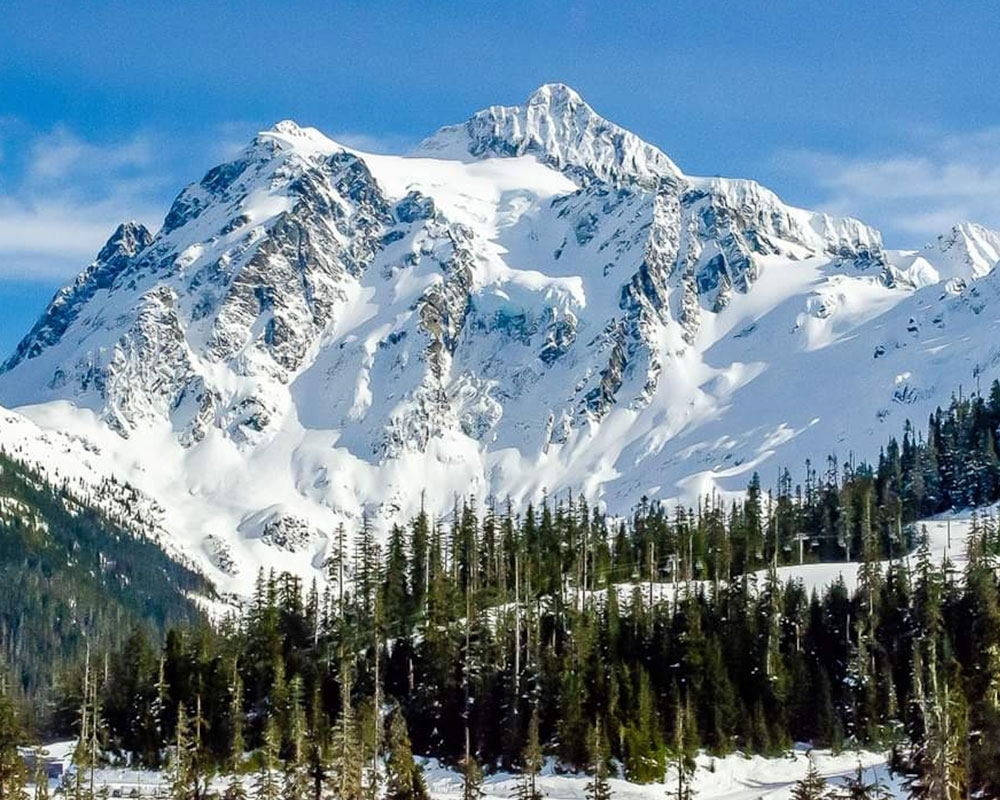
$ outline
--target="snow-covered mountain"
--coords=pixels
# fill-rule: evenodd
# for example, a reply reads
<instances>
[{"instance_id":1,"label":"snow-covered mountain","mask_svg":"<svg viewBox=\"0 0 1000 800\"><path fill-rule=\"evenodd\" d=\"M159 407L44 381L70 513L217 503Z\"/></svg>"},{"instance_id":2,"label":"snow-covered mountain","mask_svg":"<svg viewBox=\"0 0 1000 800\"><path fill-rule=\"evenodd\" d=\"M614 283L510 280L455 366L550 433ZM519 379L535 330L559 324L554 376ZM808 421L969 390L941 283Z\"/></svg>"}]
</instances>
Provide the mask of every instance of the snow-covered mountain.
<instances>
[{"instance_id":1,"label":"snow-covered mountain","mask_svg":"<svg viewBox=\"0 0 1000 800\"><path fill-rule=\"evenodd\" d=\"M688 177L661 150L599 116L574 90L559 84L540 87L521 107L491 107L435 134L408 157L362 153L287 121L259 134L241 154L182 191L156 234L133 222L122 225L76 281L61 291L0 373L0 401L28 419L0 426L0 441L72 461L78 470L128 479L162 508L162 525L227 588L247 588L259 563L307 571L322 562L329 535L341 520L353 527L365 511L379 524L424 502L443 514L458 494L526 500L572 489L623 512L642 495L665 498L741 488L755 468L766 476L831 452L870 454L909 417L920 421L956 387L1000 374L997 328L1000 317L1000 234L963 224L920 251L888 251L878 231L858 221L792 208L754 181Z\"/></svg>"}]
</instances>

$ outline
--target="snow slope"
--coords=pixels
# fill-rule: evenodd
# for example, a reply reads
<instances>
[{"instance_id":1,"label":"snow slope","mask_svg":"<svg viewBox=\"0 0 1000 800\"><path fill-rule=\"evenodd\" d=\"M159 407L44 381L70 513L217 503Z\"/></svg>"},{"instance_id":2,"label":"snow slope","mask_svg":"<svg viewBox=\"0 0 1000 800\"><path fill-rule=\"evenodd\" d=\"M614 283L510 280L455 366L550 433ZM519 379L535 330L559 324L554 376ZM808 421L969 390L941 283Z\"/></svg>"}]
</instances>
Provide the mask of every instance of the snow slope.
<instances>
[{"instance_id":1,"label":"snow slope","mask_svg":"<svg viewBox=\"0 0 1000 800\"><path fill-rule=\"evenodd\" d=\"M447 513L456 494L509 496L518 504L563 490L582 491L614 512L626 511L642 494L664 499L740 490L756 469L765 479L831 452L869 456L910 417L919 423L960 384L970 389L999 375L1000 272L992 267L1000 235L966 224L922 251L887 251L878 232L858 221L794 208L754 181L688 177L661 150L601 117L568 86L544 85L521 106L493 106L435 134L410 156L373 155L344 147L316 131L285 121L258 135L242 153L181 192L157 233L127 222L75 282L63 289L1 369L0 402L18 413L0 424L0 444L23 448L94 481L112 474L137 486L161 512L158 523L226 589L247 590L259 564L309 573L322 563L331 533L341 520L353 529L365 512L380 526L426 502L435 513Z\"/></svg>"}]
</instances>

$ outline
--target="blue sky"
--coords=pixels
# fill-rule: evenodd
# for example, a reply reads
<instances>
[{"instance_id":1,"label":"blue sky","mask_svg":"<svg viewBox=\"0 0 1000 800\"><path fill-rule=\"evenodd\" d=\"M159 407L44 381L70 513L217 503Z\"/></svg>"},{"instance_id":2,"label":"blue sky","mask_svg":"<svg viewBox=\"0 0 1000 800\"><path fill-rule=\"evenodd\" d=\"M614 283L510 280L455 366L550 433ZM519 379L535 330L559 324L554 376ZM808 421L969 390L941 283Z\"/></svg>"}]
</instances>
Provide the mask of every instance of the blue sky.
<instances>
[{"instance_id":1,"label":"blue sky","mask_svg":"<svg viewBox=\"0 0 1000 800\"><path fill-rule=\"evenodd\" d=\"M249 140L255 131L285 117L318 127L335 138L374 150L403 151L445 123L461 121L483 105L518 103L543 81L573 84L599 112L662 147L687 173L755 177L792 203L852 214L882 229L890 246L919 246L952 223L967 218L1000 227L1000 8L994 2L722 2L625 3L263 2L25 3L7 0L0 29L0 351L8 352L57 288L87 263L120 219L137 218L156 227L176 191Z\"/></svg>"}]
</instances>

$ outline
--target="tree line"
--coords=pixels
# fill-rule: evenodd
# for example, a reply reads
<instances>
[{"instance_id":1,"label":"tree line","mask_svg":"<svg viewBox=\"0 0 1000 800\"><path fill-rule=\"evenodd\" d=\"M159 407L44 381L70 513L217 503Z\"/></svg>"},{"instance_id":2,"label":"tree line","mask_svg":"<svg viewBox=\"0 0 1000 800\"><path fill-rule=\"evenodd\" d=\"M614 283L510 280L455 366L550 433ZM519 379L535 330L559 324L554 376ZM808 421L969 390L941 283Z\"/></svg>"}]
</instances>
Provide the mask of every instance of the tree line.
<instances>
[{"instance_id":1,"label":"tree line","mask_svg":"<svg viewBox=\"0 0 1000 800\"><path fill-rule=\"evenodd\" d=\"M858 746L892 748L895 766L909 773L915 798L1000 793L1000 665L1000 605L995 567L1000 545L995 519L974 517L964 572L935 562L918 518L953 506L994 501L999 487L995 433L1000 416L1000 386L989 397L955 398L918 436L908 424L901 444L891 439L874 466L828 459L821 475L809 463L798 486L783 469L770 492L755 474L740 501L706 498L695 508L673 508L643 499L628 520L612 520L577 497L550 498L517 514L509 503L462 501L445 520L422 513L393 526L383 544L367 519L352 536L342 527L334 535L322 588L287 574L260 574L247 608L218 624L172 628L161 645L141 626L121 646L90 654L85 663L61 676L49 730L79 734L78 764L92 767L101 752L171 769L178 798L202 798L212 773L233 774L232 793L243 792L246 773L264 797L421 798L426 793L411 752L437 757L462 771L467 800L477 796L484 771L512 768L522 776L521 800L537 798L536 778L545 755L594 775L587 791L601 800L612 768L638 783L660 780L672 765L682 792L696 751L778 754L798 740L835 748ZM860 560L856 588L840 581L818 593L778 578L778 566L818 560Z\"/></svg>"}]
</instances>

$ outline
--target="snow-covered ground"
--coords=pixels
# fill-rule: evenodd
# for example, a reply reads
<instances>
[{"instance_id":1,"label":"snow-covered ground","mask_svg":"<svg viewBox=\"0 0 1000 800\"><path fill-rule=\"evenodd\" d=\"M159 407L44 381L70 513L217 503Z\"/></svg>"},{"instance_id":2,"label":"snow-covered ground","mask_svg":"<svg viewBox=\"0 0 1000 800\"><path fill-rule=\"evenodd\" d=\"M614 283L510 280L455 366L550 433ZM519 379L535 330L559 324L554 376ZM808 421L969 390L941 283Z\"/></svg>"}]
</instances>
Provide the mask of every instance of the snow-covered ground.
<instances>
[{"instance_id":1,"label":"snow-covered ground","mask_svg":"<svg viewBox=\"0 0 1000 800\"><path fill-rule=\"evenodd\" d=\"M938 564L949 563L954 571L961 573L966 563L965 549L972 522L972 515L997 518L1000 508L996 505L979 509L950 512L917 522L918 532L926 528L931 562ZM777 573L782 582L794 581L802 584L807 592L819 592L841 579L850 593L857 589L860 561L809 563L779 567ZM653 602L670 601L684 594L685 584L667 581L625 582L616 585L620 604L624 607L637 587L645 598L652 596ZM760 570L752 574L757 585L761 587L768 576L768 570ZM915 551L903 557L913 566ZM880 563L883 574L891 562L883 559ZM606 589L591 593L600 600L606 593ZM708 582L696 582L703 588L708 588Z\"/></svg>"},{"instance_id":2,"label":"snow-covered ground","mask_svg":"<svg viewBox=\"0 0 1000 800\"><path fill-rule=\"evenodd\" d=\"M965 510L945 513L917 523L918 532L926 527L931 560L938 564L948 562L960 572L966 564L966 542L971 526L972 514L996 516L998 509L994 506L973 511ZM808 564L778 568L778 573L782 580L800 580L810 592L830 585L839 578L843 578L848 590L852 591L857 587L859 562L844 563L829 562L820 564ZM912 553L905 557L912 564L914 557ZM881 564L883 571L890 563L884 560Z\"/></svg>"},{"instance_id":3,"label":"snow-covered ground","mask_svg":"<svg viewBox=\"0 0 1000 800\"><path fill-rule=\"evenodd\" d=\"M692 785L698 800L787 800L795 782L804 776L808 766L807 750L800 747L779 758L747 757L740 754L732 754L722 759L700 754ZM866 751L847 751L837 754L826 751L814 751L812 756L821 774L834 786L861 766L866 780L871 783L877 782L891 791L894 797L904 798L901 776L891 775L887 767L885 755ZM166 776L163 772L112 768L102 768L94 772L95 787L107 786L114 796L128 797L134 794L145 796L163 795L168 789ZM544 796L556 800L583 800L589 779L587 775L561 773L549 759L538 780L538 787ZM462 778L455 770L441 766L433 759L423 760L427 785L433 800L455 800L462 797ZM613 797L623 800L663 800L675 784L675 774L671 771L665 782L641 785L615 778L609 779ZM486 777L483 788L485 798L507 799L515 796L518 776L500 771ZM47 749L64 751L67 764L72 743L59 743ZM224 776L218 776L212 782L213 788L222 791L229 779ZM60 783L52 781L49 788L55 792ZM245 782L248 788L253 778L248 776Z\"/></svg>"},{"instance_id":4,"label":"snow-covered ground","mask_svg":"<svg viewBox=\"0 0 1000 800\"><path fill-rule=\"evenodd\" d=\"M804 776L808 766L806 751L800 748L781 758L746 757L735 753L720 759L701 754L692 785L696 800L787 800L795 782ZM873 783L877 781L891 791L895 797L904 797L900 777L890 775L884 755L868 752L846 752L835 755L827 751L818 751L813 754L818 770L833 785L837 785L843 777L853 775L860 764L867 780ZM537 784L543 796L556 800L583 800L589 779L586 775L557 773L550 761ZM619 779L610 779L613 797L623 800L664 800L675 786L675 774L669 774L665 783L640 785ZM425 768L425 775L431 795L436 800L454 800L462 797L462 778L453 771L429 762ZM512 798L516 793L517 777L503 772L487 777L483 787L486 798Z\"/></svg>"}]
</instances>

